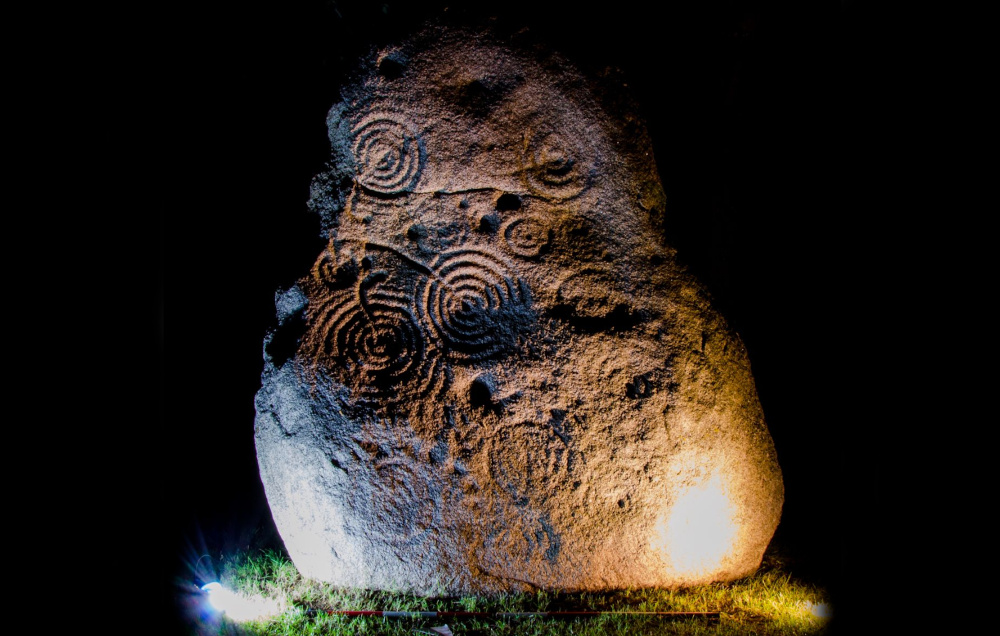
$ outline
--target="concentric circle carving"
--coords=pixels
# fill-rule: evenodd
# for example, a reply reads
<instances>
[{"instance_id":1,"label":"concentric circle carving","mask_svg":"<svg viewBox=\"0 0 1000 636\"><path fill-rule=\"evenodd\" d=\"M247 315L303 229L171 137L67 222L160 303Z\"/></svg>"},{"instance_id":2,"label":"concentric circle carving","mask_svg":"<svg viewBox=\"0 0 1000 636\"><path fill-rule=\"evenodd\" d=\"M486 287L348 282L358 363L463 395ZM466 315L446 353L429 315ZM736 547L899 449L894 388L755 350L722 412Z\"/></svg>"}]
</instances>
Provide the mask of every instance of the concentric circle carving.
<instances>
[{"instance_id":1,"label":"concentric circle carving","mask_svg":"<svg viewBox=\"0 0 1000 636\"><path fill-rule=\"evenodd\" d=\"M439 257L433 267L434 275L430 277L422 298L421 315L425 320L430 331L442 340L455 358L465 361L476 361L490 358L515 346L518 334L530 326L533 320L530 308L530 295L527 287L508 266L490 253L475 249L463 249L447 253Z\"/></svg>"},{"instance_id":2,"label":"concentric circle carving","mask_svg":"<svg viewBox=\"0 0 1000 636\"><path fill-rule=\"evenodd\" d=\"M502 232L506 246L516 255L525 258L533 258L538 256L548 248L551 241L552 231L548 224L536 217L517 217L504 225Z\"/></svg>"},{"instance_id":3,"label":"concentric circle carving","mask_svg":"<svg viewBox=\"0 0 1000 636\"><path fill-rule=\"evenodd\" d=\"M528 188L538 195L554 199L569 199L582 193L589 185L594 158L592 152L585 140L554 132L538 132L526 138L522 161L522 174Z\"/></svg>"},{"instance_id":4,"label":"concentric circle carving","mask_svg":"<svg viewBox=\"0 0 1000 636\"><path fill-rule=\"evenodd\" d=\"M384 113L368 115L353 128L353 148L358 182L367 189L382 194L398 194L411 191L419 177L422 166L423 155L419 135L398 116Z\"/></svg>"}]
</instances>

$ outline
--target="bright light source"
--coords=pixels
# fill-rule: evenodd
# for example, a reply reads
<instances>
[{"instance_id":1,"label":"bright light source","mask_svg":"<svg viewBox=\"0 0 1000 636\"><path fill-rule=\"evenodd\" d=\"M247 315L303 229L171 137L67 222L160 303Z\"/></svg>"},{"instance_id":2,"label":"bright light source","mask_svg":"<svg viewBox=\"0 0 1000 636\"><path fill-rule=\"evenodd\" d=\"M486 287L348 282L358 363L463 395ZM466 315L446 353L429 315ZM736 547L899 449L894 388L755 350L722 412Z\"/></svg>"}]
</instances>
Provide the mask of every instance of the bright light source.
<instances>
[{"instance_id":1,"label":"bright light source","mask_svg":"<svg viewBox=\"0 0 1000 636\"><path fill-rule=\"evenodd\" d=\"M668 513L657 523L655 543L668 555L675 569L680 573L698 576L708 575L721 565L722 560L732 549L737 529L734 523L732 506L719 474L714 474L699 485L691 487L676 500Z\"/></svg>"},{"instance_id":2,"label":"bright light source","mask_svg":"<svg viewBox=\"0 0 1000 636\"><path fill-rule=\"evenodd\" d=\"M224 613L231 619L237 621L244 621L258 619L265 619L271 616L281 613L280 605L276 600L266 599L257 595L250 597L241 594L237 594L223 587L217 581L204 585L201 589L207 593L209 603L217 612Z\"/></svg>"},{"instance_id":3,"label":"bright light source","mask_svg":"<svg viewBox=\"0 0 1000 636\"><path fill-rule=\"evenodd\" d=\"M826 619L830 618L832 615L832 611L829 605L825 603L814 604L809 601L805 601L804 604L807 610L815 616L819 618Z\"/></svg>"}]
</instances>

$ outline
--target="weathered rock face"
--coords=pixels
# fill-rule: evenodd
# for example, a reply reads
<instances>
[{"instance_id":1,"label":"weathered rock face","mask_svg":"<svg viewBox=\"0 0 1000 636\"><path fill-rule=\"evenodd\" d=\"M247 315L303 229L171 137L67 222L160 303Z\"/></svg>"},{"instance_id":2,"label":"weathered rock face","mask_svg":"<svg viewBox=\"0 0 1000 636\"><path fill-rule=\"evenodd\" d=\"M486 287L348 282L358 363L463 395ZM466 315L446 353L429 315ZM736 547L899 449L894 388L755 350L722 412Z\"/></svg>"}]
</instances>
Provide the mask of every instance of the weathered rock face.
<instances>
[{"instance_id":1,"label":"weathered rock face","mask_svg":"<svg viewBox=\"0 0 1000 636\"><path fill-rule=\"evenodd\" d=\"M256 440L260 471L273 516L295 565L307 576L343 585L442 593L683 585L737 578L755 570L778 523L784 494L780 473L743 346L659 237L665 199L642 125L622 102L615 79L585 80L558 58L499 46L482 34L429 29L403 46L378 53L328 118L333 160L315 181L311 204L321 217L330 242L307 275L277 298L279 329L267 339L262 389L257 396Z\"/></svg>"}]
</instances>

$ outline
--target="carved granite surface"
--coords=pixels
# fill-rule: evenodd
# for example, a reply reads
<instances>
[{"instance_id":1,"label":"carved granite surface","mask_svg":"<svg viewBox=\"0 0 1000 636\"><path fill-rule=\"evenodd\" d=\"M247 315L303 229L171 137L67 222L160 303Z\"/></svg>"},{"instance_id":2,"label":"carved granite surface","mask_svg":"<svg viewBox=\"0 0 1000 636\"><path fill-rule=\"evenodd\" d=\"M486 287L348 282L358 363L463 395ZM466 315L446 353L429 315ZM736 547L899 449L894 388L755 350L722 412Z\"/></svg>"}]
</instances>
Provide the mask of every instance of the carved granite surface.
<instances>
[{"instance_id":1,"label":"carved granite surface","mask_svg":"<svg viewBox=\"0 0 1000 636\"><path fill-rule=\"evenodd\" d=\"M262 386L257 398L256 442L261 475L273 516L291 557L304 575L344 585L438 593L681 585L737 578L755 570L777 525L783 500L781 475L742 343L715 311L703 289L681 268L659 232L666 203L644 127L622 97L622 83L612 75L588 81L555 55L495 42L485 33L429 27L406 43L375 54L327 117L332 151L328 170L315 178L310 206L320 215L329 244L295 286L276 295L279 326L266 342Z\"/></svg>"}]
</instances>

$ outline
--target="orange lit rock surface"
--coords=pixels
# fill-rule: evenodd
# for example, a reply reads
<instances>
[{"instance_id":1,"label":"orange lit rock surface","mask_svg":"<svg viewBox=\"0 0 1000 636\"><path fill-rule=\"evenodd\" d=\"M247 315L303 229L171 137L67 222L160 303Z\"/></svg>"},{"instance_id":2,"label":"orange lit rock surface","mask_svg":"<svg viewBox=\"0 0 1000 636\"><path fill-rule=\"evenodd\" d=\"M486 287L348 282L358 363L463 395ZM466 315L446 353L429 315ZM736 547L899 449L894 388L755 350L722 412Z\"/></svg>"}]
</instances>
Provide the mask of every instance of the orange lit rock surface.
<instances>
[{"instance_id":1,"label":"orange lit rock surface","mask_svg":"<svg viewBox=\"0 0 1000 636\"><path fill-rule=\"evenodd\" d=\"M426 594L681 585L733 579L755 571L778 523L783 500L782 476L755 389L745 348L661 238L665 199L644 128L622 97L621 79L585 80L557 56L498 45L483 34L429 28L407 43L375 54L327 117L332 150L329 169L315 178L310 205L321 217L329 244L295 286L277 295L279 327L267 339L262 387L257 397L256 441L260 472L272 513L290 555L302 574L341 585L413 591Z\"/></svg>"}]
</instances>

